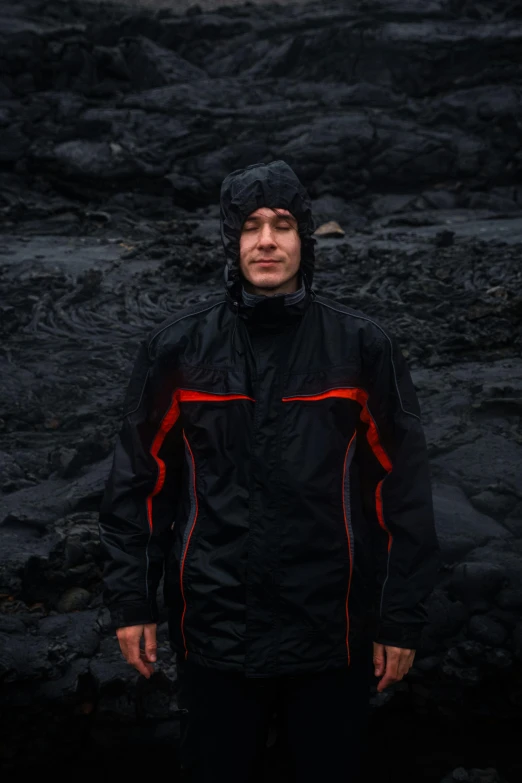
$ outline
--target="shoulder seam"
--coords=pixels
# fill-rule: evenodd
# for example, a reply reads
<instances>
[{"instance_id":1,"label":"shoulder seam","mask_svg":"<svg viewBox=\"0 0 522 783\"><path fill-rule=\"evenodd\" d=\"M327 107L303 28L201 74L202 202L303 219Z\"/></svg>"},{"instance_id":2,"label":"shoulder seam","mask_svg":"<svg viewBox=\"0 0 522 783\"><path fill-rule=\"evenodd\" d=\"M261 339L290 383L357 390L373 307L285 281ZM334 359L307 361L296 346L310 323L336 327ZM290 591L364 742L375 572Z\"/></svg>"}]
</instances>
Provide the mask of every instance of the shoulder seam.
<instances>
[{"instance_id":1,"label":"shoulder seam","mask_svg":"<svg viewBox=\"0 0 522 783\"><path fill-rule=\"evenodd\" d=\"M367 316L352 313L348 311L341 310L320 300L316 297L315 301L319 304L342 314L368 321L378 328L386 338L390 345L390 356L393 372L395 386L402 411L406 414L411 416L421 421L420 417L416 414L404 408L398 384L395 365L393 359L393 346L390 337L382 326L381 326L375 321Z\"/></svg>"},{"instance_id":2,"label":"shoulder seam","mask_svg":"<svg viewBox=\"0 0 522 783\"><path fill-rule=\"evenodd\" d=\"M202 309L191 312L181 316L175 320L168 322L164 327L160 329L151 336L148 342L147 348L148 352L153 342L163 331L188 317L198 315L202 313L212 309L226 302L226 299L222 299L222 300Z\"/></svg>"}]
</instances>

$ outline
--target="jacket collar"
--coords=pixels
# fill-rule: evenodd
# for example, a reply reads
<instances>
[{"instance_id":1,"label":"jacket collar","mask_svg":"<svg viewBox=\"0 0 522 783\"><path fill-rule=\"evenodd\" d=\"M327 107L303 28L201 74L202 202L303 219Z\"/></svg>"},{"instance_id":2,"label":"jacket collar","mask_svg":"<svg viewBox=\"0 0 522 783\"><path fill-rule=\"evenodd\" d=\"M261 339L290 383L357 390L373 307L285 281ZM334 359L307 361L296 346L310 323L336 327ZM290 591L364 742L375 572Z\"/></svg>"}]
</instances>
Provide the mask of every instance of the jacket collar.
<instances>
[{"instance_id":1,"label":"jacket collar","mask_svg":"<svg viewBox=\"0 0 522 783\"><path fill-rule=\"evenodd\" d=\"M268 299L273 300L277 298L283 298L285 306L293 305L301 301L306 294L304 283L301 281L300 287L295 292L287 293L279 293L272 295L260 295L249 293L242 284L241 293L244 304L248 307L255 307Z\"/></svg>"},{"instance_id":2,"label":"jacket collar","mask_svg":"<svg viewBox=\"0 0 522 783\"><path fill-rule=\"evenodd\" d=\"M237 331L237 323L243 321L250 333L272 333L283 332L292 327L296 327L306 311L315 294L305 283L301 273L299 288L294 292L286 294L264 295L249 294L242 285L238 296L233 297L227 292L227 303L235 314L232 341L238 353L243 353L242 341Z\"/></svg>"},{"instance_id":3,"label":"jacket collar","mask_svg":"<svg viewBox=\"0 0 522 783\"><path fill-rule=\"evenodd\" d=\"M249 293L242 284L239 290L239 295L232 304L235 314L247 324L255 324L259 326L264 326L269 330L277 330L278 326L293 322L304 314L312 297L300 273L299 278L299 286L295 292L283 294L261 295Z\"/></svg>"}]
</instances>

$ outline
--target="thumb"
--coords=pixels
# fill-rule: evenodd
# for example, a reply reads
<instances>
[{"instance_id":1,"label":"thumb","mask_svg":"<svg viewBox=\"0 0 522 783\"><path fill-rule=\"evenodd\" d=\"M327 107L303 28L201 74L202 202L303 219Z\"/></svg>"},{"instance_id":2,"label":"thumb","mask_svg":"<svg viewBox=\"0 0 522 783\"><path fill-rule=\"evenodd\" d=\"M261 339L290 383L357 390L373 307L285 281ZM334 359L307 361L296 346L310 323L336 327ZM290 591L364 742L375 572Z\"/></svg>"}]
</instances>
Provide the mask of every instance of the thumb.
<instances>
[{"instance_id":1,"label":"thumb","mask_svg":"<svg viewBox=\"0 0 522 783\"><path fill-rule=\"evenodd\" d=\"M156 624L148 624L144 626L144 631L145 653L148 660L152 662L156 660L156 652L157 648L156 637Z\"/></svg>"},{"instance_id":2,"label":"thumb","mask_svg":"<svg viewBox=\"0 0 522 783\"><path fill-rule=\"evenodd\" d=\"M373 647L373 654L374 672L375 676L379 676L384 673L385 667L385 652L384 645L380 644L374 642Z\"/></svg>"}]
</instances>

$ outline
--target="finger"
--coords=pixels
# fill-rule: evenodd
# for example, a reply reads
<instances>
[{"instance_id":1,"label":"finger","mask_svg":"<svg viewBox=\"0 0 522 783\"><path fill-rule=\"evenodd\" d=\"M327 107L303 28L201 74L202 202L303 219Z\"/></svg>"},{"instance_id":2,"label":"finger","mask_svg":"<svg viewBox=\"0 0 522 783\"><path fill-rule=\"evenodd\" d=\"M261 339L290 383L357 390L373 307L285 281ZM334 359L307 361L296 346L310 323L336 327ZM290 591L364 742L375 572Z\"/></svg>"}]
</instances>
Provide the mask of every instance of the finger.
<instances>
[{"instance_id":1,"label":"finger","mask_svg":"<svg viewBox=\"0 0 522 783\"><path fill-rule=\"evenodd\" d=\"M138 649L138 652L133 651L128 659L128 663L132 665L137 671L148 679L151 675L153 673L152 669L153 669L152 665L143 660L144 652Z\"/></svg>"},{"instance_id":2,"label":"finger","mask_svg":"<svg viewBox=\"0 0 522 783\"><path fill-rule=\"evenodd\" d=\"M140 626L133 626L131 627L124 627L116 629L116 635L118 639L121 651L127 661L132 653L134 644L138 645L139 650L139 641L141 637L142 631Z\"/></svg>"},{"instance_id":3,"label":"finger","mask_svg":"<svg viewBox=\"0 0 522 783\"><path fill-rule=\"evenodd\" d=\"M409 656L407 657L401 657L398 669L398 676L400 680L407 674L411 667L411 664Z\"/></svg>"},{"instance_id":4,"label":"finger","mask_svg":"<svg viewBox=\"0 0 522 783\"><path fill-rule=\"evenodd\" d=\"M141 635L139 636L132 637L127 637L126 642L126 655L125 655L127 662L133 666L141 665L141 654L140 643Z\"/></svg>"},{"instance_id":5,"label":"finger","mask_svg":"<svg viewBox=\"0 0 522 783\"><path fill-rule=\"evenodd\" d=\"M406 666L402 665L398 667L397 674L397 681L398 681L402 680L409 670L409 666Z\"/></svg>"},{"instance_id":6,"label":"finger","mask_svg":"<svg viewBox=\"0 0 522 783\"><path fill-rule=\"evenodd\" d=\"M383 674L385 669L385 654L384 645L379 644L374 642L373 647L373 656L374 672L375 676L379 676Z\"/></svg>"},{"instance_id":7,"label":"finger","mask_svg":"<svg viewBox=\"0 0 522 783\"><path fill-rule=\"evenodd\" d=\"M144 676L149 679L153 673L152 669L151 664L145 663L140 657L135 661L130 662L138 672Z\"/></svg>"},{"instance_id":8,"label":"finger","mask_svg":"<svg viewBox=\"0 0 522 783\"><path fill-rule=\"evenodd\" d=\"M396 677L397 681L398 681L402 680L409 670L409 667L405 666L402 666L398 668L398 669Z\"/></svg>"},{"instance_id":9,"label":"finger","mask_svg":"<svg viewBox=\"0 0 522 783\"><path fill-rule=\"evenodd\" d=\"M144 664L151 675L154 673L155 665L149 661L147 655L144 651L140 651L140 659L143 664Z\"/></svg>"},{"instance_id":10,"label":"finger","mask_svg":"<svg viewBox=\"0 0 522 783\"><path fill-rule=\"evenodd\" d=\"M390 685L396 682L400 679L398 676L399 654L397 648L385 647L386 657L386 669L384 675L378 684L377 691L380 692Z\"/></svg>"},{"instance_id":11,"label":"finger","mask_svg":"<svg viewBox=\"0 0 522 783\"><path fill-rule=\"evenodd\" d=\"M156 631L156 624L144 625L145 653L146 657L148 661L152 662L156 661L157 654Z\"/></svg>"},{"instance_id":12,"label":"finger","mask_svg":"<svg viewBox=\"0 0 522 783\"><path fill-rule=\"evenodd\" d=\"M396 683L396 678L387 673L386 672L377 685L377 692L381 692L390 685Z\"/></svg>"},{"instance_id":13,"label":"finger","mask_svg":"<svg viewBox=\"0 0 522 783\"><path fill-rule=\"evenodd\" d=\"M120 649L126 661L130 663L129 659L132 654L132 643L133 645L132 639L125 635L118 637Z\"/></svg>"},{"instance_id":14,"label":"finger","mask_svg":"<svg viewBox=\"0 0 522 783\"><path fill-rule=\"evenodd\" d=\"M399 663L398 672L401 679L407 674L411 667L413 663L413 659L415 654L415 651L404 649L401 652Z\"/></svg>"},{"instance_id":15,"label":"finger","mask_svg":"<svg viewBox=\"0 0 522 783\"><path fill-rule=\"evenodd\" d=\"M399 668L401 660L402 652L403 651L398 648L386 646L385 648L386 656L386 674L394 677L398 677Z\"/></svg>"}]
</instances>

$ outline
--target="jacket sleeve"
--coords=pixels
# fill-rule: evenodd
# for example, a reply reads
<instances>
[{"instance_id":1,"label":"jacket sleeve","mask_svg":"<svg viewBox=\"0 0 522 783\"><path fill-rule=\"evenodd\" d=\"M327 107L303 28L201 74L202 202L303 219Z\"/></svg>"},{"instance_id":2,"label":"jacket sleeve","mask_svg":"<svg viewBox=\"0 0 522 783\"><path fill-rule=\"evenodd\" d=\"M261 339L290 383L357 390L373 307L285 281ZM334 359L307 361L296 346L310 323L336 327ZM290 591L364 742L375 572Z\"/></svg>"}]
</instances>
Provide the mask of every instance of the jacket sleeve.
<instances>
[{"instance_id":1,"label":"jacket sleeve","mask_svg":"<svg viewBox=\"0 0 522 783\"><path fill-rule=\"evenodd\" d=\"M420 418L420 406L406 361L394 337L380 332L364 356L366 401L361 410L356 452L359 468L363 509L371 531L374 569L373 624L373 640L378 643L416 650L427 618L426 601L436 584L440 561L440 550L435 528L431 483L426 441Z\"/></svg>"},{"instance_id":2,"label":"jacket sleeve","mask_svg":"<svg viewBox=\"0 0 522 783\"><path fill-rule=\"evenodd\" d=\"M116 441L112 465L105 488L99 511L99 535L105 558L103 577L104 587L104 601L110 611L114 628L156 622L158 617L156 601L157 589L163 573L165 559L171 544L173 526L180 488L182 441L182 434L177 396L172 382L150 355L148 338L140 343L125 398L123 417Z\"/></svg>"}]
</instances>

